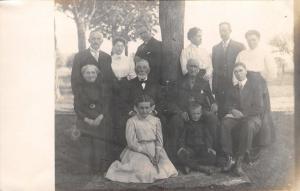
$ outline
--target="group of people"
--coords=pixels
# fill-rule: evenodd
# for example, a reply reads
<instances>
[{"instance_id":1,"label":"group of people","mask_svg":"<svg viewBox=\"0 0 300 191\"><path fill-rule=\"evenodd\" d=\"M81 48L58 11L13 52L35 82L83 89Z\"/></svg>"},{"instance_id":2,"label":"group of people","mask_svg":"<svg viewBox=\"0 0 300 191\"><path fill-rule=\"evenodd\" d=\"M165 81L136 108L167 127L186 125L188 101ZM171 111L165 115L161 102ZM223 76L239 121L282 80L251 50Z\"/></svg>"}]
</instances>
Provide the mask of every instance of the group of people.
<instances>
[{"instance_id":1,"label":"group of people","mask_svg":"<svg viewBox=\"0 0 300 191\"><path fill-rule=\"evenodd\" d=\"M267 85L267 80L275 76L273 61L269 54L259 46L260 34L257 30L249 30L245 35L250 49L245 50L244 45L231 39L231 27L229 22L222 22L219 26L219 30L222 41L213 47L211 57L201 45L202 39L202 31L196 27L192 28L188 31L187 36L191 44L181 51L180 62L183 75L171 86L165 86L161 80L162 56L162 43L154 38L151 34L151 29L146 25L141 25L136 32L144 42L139 46L133 59L124 56L123 52L127 42L120 37L113 40L112 56L100 50L103 39L101 32L92 30L88 40L90 44L90 48L75 54L71 78L72 89L74 96L74 107L77 117L77 126L80 131L83 148L82 152L92 173L105 173L105 177L113 181L149 183L159 179L177 176L179 168L185 175L193 171L199 171L209 175L214 171L208 166L219 166L223 172L231 172L235 175L241 176L245 174L242 168L243 162L250 164L258 159L262 150L274 140L274 131L270 112L270 103Z\"/></svg>"}]
</instances>

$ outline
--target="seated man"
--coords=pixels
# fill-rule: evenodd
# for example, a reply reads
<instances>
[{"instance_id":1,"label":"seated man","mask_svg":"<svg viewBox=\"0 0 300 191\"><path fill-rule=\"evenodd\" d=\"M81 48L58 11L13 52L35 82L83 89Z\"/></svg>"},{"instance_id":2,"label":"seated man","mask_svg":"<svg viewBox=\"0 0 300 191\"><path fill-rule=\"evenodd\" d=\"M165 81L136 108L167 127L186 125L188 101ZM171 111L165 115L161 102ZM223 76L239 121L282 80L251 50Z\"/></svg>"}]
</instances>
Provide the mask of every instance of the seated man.
<instances>
[{"instance_id":1,"label":"seated man","mask_svg":"<svg viewBox=\"0 0 300 191\"><path fill-rule=\"evenodd\" d=\"M135 115L134 106L134 101L138 96L143 95L148 95L153 98L156 104L155 110L153 114L159 117L164 128L165 123L165 119L162 113L164 109L164 100L160 92L161 88L157 82L148 78L150 71L149 61L143 59L139 59L141 60L136 61L135 67L135 71L138 76L128 82L122 87L120 99L120 104L119 108L121 109L121 114L118 127L119 129L119 141L122 140L121 142L126 146L125 133L125 128L126 122L130 116ZM166 136L163 128L163 136Z\"/></svg>"},{"instance_id":2,"label":"seated man","mask_svg":"<svg viewBox=\"0 0 300 191\"><path fill-rule=\"evenodd\" d=\"M203 118L202 107L199 103L195 102L189 106L189 120L184 122L184 126L183 131L179 139L179 150L177 151L177 155L180 162L183 166L184 173L189 173L190 169L203 172L209 175L213 172L204 165L214 165L216 157L216 153L213 149L213 141L211 136L209 132L210 126L211 124L207 123L207 121Z\"/></svg>"},{"instance_id":3,"label":"seated man","mask_svg":"<svg viewBox=\"0 0 300 191\"><path fill-rule=\"evenodd\" d=\"M173 116L168 124L168 133L167 133L169 137L167 145L167 150L170 157L175 163L176 158L178 136L180 135L184 125L184 121L189 121L188 107L191 102L197 102L201 104L203 108L203 116L206 121L211 124L209 130L213 139L213 144L215 147L215 142L216 130L218 122L218 118L214 113L216 112L217 108L215 101L210 88L208 80L203 79L203 76L199 72L200 70L199 65L199 61L195 59L189 59L187 63L187 70L188 72L179 83L177 88L176 97L173 102L173 103L168 105L168 109L170 113L173 113Z\"/></svg>"},{"instance_id":4,"label":"seated man","mask_svg":"<svg viewBox=\"0 0 300 191\"><path fill-rule=\"evenodd\" d=\"M226 155L227 161L223 168L223 171L233 171L236 175L241 176L245 174L242 168L242 162L245 157L249 156L254 136L258 134L262 126L262 122L261 117L263 113L263 107L264 109L262 93L260 88L256 81L251 79L252 78L247 79L247 70L245 65L241 63L237 63L234 67L234 74L238 81L238 84L234 86L232 90L230 91L226 100L226 114L222 121L221 130L221 145L222 149ZM238 141L237 142L237 147L235 152L233 145L234 140ZM233 165L233 154L235 157L235 165Z\"/></svg>"}]
</instances>

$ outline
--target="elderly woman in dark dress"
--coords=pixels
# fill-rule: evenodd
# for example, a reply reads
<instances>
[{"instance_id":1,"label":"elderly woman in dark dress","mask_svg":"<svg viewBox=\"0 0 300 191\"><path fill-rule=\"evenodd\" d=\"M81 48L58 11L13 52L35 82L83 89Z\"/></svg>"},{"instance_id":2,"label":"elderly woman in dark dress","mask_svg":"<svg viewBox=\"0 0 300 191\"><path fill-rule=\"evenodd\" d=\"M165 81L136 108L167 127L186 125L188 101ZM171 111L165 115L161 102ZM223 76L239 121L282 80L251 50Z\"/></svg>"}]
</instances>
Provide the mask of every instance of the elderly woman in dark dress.
<instances>
[{"instance_id":1,"label":"elderly woman in dark dress","mask_svg":"<svg viewBox=\"0 0 300 191\"><path fill-rule=\"evenodd\" d=\"M74 109L77 116L77 120L76 124L81 133L81 137L80 137L83 148L81 153L87 162L91 173L95 173L104 172L108 164L106 153L107 153L106 145L104 140L107 135L106 129L107 127L107 103L105 100L101 76L101 74L97 66L93 65L86 65L81 68L81 74L84 80L84 82L79 89L78 93L74 98Z\"/></svg>"}]
</instances>

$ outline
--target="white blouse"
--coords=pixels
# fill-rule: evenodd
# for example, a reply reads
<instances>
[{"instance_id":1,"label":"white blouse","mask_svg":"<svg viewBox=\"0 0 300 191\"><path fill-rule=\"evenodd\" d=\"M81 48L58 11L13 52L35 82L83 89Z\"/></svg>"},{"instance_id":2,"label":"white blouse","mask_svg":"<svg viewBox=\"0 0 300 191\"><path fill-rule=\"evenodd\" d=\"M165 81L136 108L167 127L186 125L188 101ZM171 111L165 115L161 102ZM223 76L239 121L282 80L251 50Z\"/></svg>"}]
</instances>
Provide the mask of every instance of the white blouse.
<instances>
[{"instance_id":1,"label":"white blouse","mask_svg":"<svg viewBox=\"0 0 300 191\"><path fill-rule=\"evenodd\" d=\"M186 66L189 59L194 59L198 60L200 65L200 69L206 69L207 74L210 75L212 74L212 63L211 58L209 54L205 49L201 47L197 47L196 45L192 44L189 45L189 46L182 50L180 58L181 65L182 69L182 73L185 75L187 73L187 69Z\"/></svg>"},{"instance_id":2,"label":"white blouse","mask_svg":"<svg viewBox=\"0 0 300 191\"><path fill-rule=\"evenodd\" d=\"M126 77L129 81L130 80L136 77L135 71L134 68L134 63L132 58L121 55L116 55L116 54L112 56L112 62L111 66L115 76L119 79Z\"/></svg>"},{"instance_id":3,"label":"white blouse","mask_svg":"<svg viewBox=\"0 0 300 191\"><path fill-rule=\"evenodd\" d=\"M263 77L267 80L271 80L275 78L277 74L277 66L270 52L266 51L266 49L261 47L256 47L258 48L252 49L244 50L239 53L236 59L236 63L239 62L244 63L246 66L248 71L260 72Z\"/></svg>"}]
</instances>

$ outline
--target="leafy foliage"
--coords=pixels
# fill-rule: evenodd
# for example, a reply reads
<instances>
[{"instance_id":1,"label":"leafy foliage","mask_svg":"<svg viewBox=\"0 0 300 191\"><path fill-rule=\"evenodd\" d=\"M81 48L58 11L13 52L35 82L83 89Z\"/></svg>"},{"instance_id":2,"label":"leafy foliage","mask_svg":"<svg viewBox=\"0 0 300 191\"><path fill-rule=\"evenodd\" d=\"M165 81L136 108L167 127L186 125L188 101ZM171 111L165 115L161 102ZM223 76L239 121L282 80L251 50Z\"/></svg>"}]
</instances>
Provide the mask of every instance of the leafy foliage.
<instances>
[{"instance_id":1,"label":"leafy foliage","mask_svg":"<svg viewBox=\"0 0 300 191\"><path fill-rule=\"evenodd\" d=\"M94 0L56 0L56 5L58 10L63 11L66 15L75 20L78 28L80 22L84 24L84 30L100 29L105 37L109 39L118 36L122 37L129 41L136 40L136 36L134 33L137 24L142 22L146 22L152 27L158 25L158 1L143 1L121 0L108 1Z\"/></svg>"},{"instance_id":2,"label":"leafy foliage","mask_svg":"<svg viewBox=\"0 0 300 191\"><path fill-rule=\"evenodd\" d=\"M282 35L277 35L272 38L269 43L272 46L277 48L278 52L290 54L293 52L293 42L292 35L288 34L280 34Z\"/></svg>"}]
</instances>

